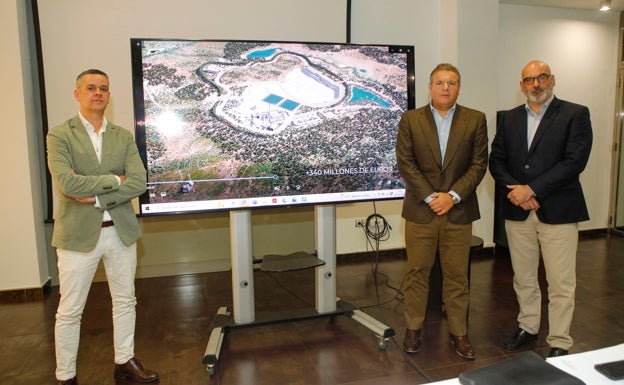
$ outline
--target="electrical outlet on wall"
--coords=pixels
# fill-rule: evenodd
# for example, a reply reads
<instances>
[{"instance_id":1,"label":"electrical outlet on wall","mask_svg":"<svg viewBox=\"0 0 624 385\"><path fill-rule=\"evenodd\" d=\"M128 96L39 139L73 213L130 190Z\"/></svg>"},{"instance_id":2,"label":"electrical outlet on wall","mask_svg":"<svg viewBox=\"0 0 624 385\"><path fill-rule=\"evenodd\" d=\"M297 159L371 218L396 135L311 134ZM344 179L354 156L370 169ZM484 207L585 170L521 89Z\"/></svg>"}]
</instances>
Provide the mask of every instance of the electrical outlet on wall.
<instances>
[{"instance_id":1,"label":"electrical outlet on wall","mask_svg":"<svg viewBox=\"0 0 624 385\"><path fill-rule=\"evenodd\" d=\"M355 227L364 227L365 221L364 219L356 219L355 222Z\"/></svg>"}]
</instances>

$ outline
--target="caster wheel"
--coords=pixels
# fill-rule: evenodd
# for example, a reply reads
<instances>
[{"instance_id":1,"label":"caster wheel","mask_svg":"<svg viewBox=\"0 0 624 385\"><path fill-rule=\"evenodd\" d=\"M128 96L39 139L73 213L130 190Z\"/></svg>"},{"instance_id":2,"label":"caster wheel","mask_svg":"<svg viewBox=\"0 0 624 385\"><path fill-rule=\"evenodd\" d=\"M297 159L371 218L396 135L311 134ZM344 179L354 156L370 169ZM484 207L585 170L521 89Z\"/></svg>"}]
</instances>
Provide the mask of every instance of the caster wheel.
<instances>
[{"instance_id":1,"label":"caster wheel","mask_svg":"<svg viewBox=\"0 0 624 385\"><path fill-rule=\"evenodd\" d=\"M209 376L213 376L215 374L216 370L215 366L211 365L208 365L207 367L207 371L209 375Z\"/></svg>"},{"instance_id":2,"label":"caster wheel","mask_svg":"<svg viewBox=\"0 0 624 385\"><path fill-rule=\"evenodd\" d=\"M388 346L388 341L386 338L380 337L379 336L378 343L378 348L381 350L386 350Z\"/></svg>"}]
</instances>

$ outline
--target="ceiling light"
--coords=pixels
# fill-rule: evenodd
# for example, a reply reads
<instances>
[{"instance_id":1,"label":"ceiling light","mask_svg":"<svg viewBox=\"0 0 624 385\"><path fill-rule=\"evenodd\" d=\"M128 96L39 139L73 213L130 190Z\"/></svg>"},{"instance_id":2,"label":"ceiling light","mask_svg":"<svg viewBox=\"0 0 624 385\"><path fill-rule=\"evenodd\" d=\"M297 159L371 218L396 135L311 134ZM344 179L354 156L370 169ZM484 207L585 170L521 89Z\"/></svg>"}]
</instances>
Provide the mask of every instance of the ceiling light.
<instances>
[{"instance_id":1,"label":"ceiling light","mask_svg":"<svg viewBox=\"0 0 624 385\"><path fill-rule=\"evenodd\" d=\"M602 11L607 11L611 9L611 0L600 0L599 6L599 10Z\"/></svg>"}]
</instances>

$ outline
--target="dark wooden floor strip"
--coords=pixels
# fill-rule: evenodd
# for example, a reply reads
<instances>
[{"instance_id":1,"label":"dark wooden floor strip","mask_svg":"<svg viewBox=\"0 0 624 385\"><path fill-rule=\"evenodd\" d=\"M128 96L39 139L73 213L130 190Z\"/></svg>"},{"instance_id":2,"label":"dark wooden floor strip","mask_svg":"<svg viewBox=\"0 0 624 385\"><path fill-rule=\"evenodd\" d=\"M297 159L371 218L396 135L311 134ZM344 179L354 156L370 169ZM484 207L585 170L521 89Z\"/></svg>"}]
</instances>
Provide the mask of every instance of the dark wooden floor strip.
<instances>
[{"instance_id":1,"label":"dark wooden floor strip","mask_svg":"<svg viewBox=\"0 0 624 385\"><path fill-rule=\"evenodd\" d=\"M405 356L400 347L404 333L403 304L400 289L403 276L404 259L393 256L365 256L365 261L342 264L337 267L337 295L395 330L397 335L390 340L386 349L379 349L377 337L369 330L346 316L324 317L252 327L230 329L226 334L215 373L211 378L201 363L208 339L210 324L219 307L232 305L230 272L197 274L137 280L138 313L136 343L136 355L145 365L158 371L163 385L221 384L228 385L272 385L276 384L319 385L420 384L455 377L463 371L497 362L516 353L505 350L501 344L516 328L517 305L512 285L512 270L507 256L497 251L496 256L487 253L472 259L469 335L477 354L476 361L466 361L455 354L449 342L446 321L439 310L429 310L424 328L424 344L421 353ZM624 238L601 236L581 240L578 253L577 305L571 332L575 341L571 354L624 343ZM0 305L0 383L16 385L54 384L54 315L58 301L58 290L54 286L50 295L38 302ZM106 283L95 283L92 287L83 319L78 371L80 385L105 385L114 383L110 297ZM281 273L256 272L254 276L256 309L257 313L301 309L314 305L315 273L313 269ZM549 348L545 342L548 325L545 310L539 339L526 348L545 356Z\"/></svg>"}]
</instances>

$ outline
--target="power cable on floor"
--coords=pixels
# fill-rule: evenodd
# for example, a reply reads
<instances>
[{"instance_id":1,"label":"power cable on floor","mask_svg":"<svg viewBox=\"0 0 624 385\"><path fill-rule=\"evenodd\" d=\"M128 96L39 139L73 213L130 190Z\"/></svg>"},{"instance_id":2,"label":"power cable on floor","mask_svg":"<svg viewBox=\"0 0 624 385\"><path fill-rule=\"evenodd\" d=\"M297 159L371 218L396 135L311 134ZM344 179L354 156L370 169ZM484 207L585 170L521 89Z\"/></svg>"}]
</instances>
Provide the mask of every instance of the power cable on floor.
<instances>
[{"instance_id":1,"label":"power cable on floor","mask_svg":"<svg viewBox=\"0 0 624 385\"><path fill-rule=\"evenodd\" d=\"M401 290L405 277L402 281L401 285L397 288L389 284L389 280L386 274L380 273L378 269L380 258L380 243L389 239L392 228L386 219L381 215L377 213L375 202L373 202L373 214L369 215L365 221L363 228L366 238L366 251L372 250L374 257L371 268L376 292L377 304L365 307L380 307L394 300L403 301L403 294ZM397 293L392 298L386 301L382 301L380 297L379 290L380 283L377 279L381 276L386 277L385 285Z\"/></svg>"},{"instance_id":2,"label":"power cable on floor","mask_svg":"<svg viewBox=\"0 0 624 385\"><path fill-rule=\"evenodd\" d=\"M405 274L398 289L389 284L389 280L387 275L378 271L380 255L380 242L385 241L389 239L392 228L385 218L376 212L375 202L373 202L374 213L367 217L364 228L367 242L367 251L370 246L374 252L375 257L374 262L372 267L372 271L376 294L377 304L369 307L376 307L380 309L381 313L381 321L386 324L383 312L383 306L395 300L403 303L403 297L402 288L405 281ZM424 371L403 349L400 343L397 342L394 336L390 338L400 351L405 361L421 375L427 382L434 382ZM378 276L382 276L386 278L385 286L395 290L396 294L390 299L384 302L380 300Z\"/></svg>"}]
</instances>

